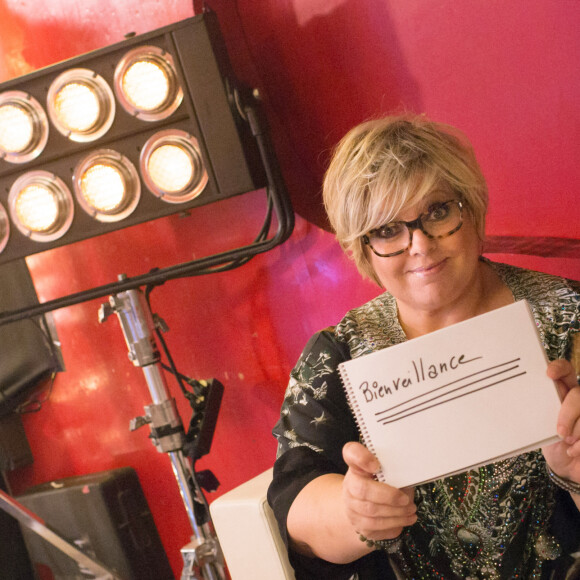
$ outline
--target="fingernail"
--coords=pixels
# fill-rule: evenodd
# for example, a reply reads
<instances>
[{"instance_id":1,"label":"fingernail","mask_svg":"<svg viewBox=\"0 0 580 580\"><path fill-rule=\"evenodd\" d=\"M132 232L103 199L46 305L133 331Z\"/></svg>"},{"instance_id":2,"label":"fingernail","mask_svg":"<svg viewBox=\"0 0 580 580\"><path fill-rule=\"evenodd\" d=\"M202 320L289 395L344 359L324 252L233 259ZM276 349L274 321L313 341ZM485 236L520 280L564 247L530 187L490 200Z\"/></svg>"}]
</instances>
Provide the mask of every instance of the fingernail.
<instances>
[{"instance_id":1,"label":"fingernail","mask_svg":"<svg viewBox=\"0 0 580 580\"><path fill-rule=\"evenodd\" d=\"M564 440L566 444L570 445L574 445L578 440L578 438L573 436L569 436L564 438Z\"/></svg>"},{"instance_id":2,"label":"fingernail","mask_svg":"<svg viewBox=\"0 0 580 580\"><path fill-rule=\"evenodd\" d=\"M567 430L564 426L560 425L558 425L557 428L557 432L558 436L562 439L565 439L567 435Z\"/></svg>"},{"instance_id":3,"label":"fingernail","mask_svg":"<svg viewBox=\"0 0 580 580\"><path fill-rule=\"evenodd\" d=\"M409 496L403 495L401 497L400 495L398 502L400 506L404 506L408 505L410 501L408 497Z\"/></svg>"}]
</instances>

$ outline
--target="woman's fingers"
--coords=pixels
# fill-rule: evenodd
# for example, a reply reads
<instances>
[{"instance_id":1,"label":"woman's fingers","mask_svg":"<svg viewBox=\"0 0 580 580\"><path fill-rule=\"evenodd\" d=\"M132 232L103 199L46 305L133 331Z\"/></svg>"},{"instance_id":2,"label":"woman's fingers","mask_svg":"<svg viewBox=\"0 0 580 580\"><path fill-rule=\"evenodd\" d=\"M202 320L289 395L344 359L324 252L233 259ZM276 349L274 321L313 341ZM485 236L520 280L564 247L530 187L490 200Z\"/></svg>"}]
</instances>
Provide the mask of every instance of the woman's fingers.
<instances>
[{"instance_id":1,"label":"woman's fingers","mask_svg":"<svg viewBox=\"0 0 580 580\"><path fill-rule=\"evenodd\" d=\"M558 359L549 363L547 369L547 374L550 379L556 381L561 397L564 398L568 391L578 386L578 384L575 370L571 363L564 359Z\"/></svg>"},{"instance_id":2,"label":"woman's fingers","mask_svg":"<svg viewBox=\"0 0 580 580\"><path fill-rule=\"evenodd\" d=\"M559 360L553 361L548 365L547 372L548 377L555 381L561 397L562 403L558 418L557 431L561 438L572 446L580 437L580 388L578 385L575 371L570 362L560 358Z\"/></svg>"},{"instance_id":3,"label":"woman's fingers","mask_svg":"<svg viewBox=\"0 0 580 580\"><path fill-rule=\"evenodd\" d=\"M348 516L353 526L360 532L371 538L376 539L397 536L403 527L414 524L416 520L416 507L413 501L413 488L401 490L375 480L373 475L380 469L380 465L372 453L361 444L352 442L343 447L343 456L349 468L343 482L343 498Z\"/></svg>"},{"instance_id":4,"label":"woman's fingers","mask_svg":"<svg viewBox=\"0 0 580 580\"><path fill-rule=\"evenodd\" d=\"M380 469L380 464L374 455L365 447L361 443L351 442L345 445L343 449L343 457L349 468L345 478L345 486L348 493L354 498L375 503L402 506L408 505L411 500L408 494L394 487L376 481L374 476Z\"/></svg>"},{"instance_id":5,"label":"woman's fingers","mask_svg":"<svg viewBox=\"0 0 580 580\"><path fill-rule=\"evenodd\" d=\"M373 454L364 446L357 442L349 442L343 446L343 459L350 468L361 475L367 475L370 479L379 471L381 467L379 462Z\"/></svg>"},{"instance_id":6,"label":"woman's fingers","mask_svg":"<svg viewBox=\"0 0 580 580\"><path fill-rule=\"evenodd\" d=\"M543 452L549 466L559 475L573 481L580 481L580 388L577 382L576 372L569 361L560 359L549 363L547 372L548 377L554 380L560 394L562 401L557 421L557 431L562 441L543 448Z\"/></svg>"},{"instance_id":7,"label":"woman's fingers","mask_svg":"<svg viewBox=\"0 0 580 580\"><path fill-rule=\"evenodd\" d=\"M347 516L356 530L373 539L381 539L387 537L394 537L398 535L403 527L413 525L416 521L416 505L404 494L394 488L390 488L394 493L387 489L386 495L375 491L368 494L374 497L380 497L381 501L371 501L350 495L347 483L343 489L343 495ZM384 483L372 482L376 488L389 488ZM406 505L400 505L400 492L405 498ZM395 502L391 500L394 496Z\"/></svg>"},{"instance_id":8,"label":"woman's fingers","mask_svg":"<svg viewBox=\"0 0 580 580\"><path fill-rule=\"evenodd\" d=\"M404 506L376 503L358 499L356 498L350 498L351 500L349 504L350 509L362 518L369 518L378 520L393 517L406 517L411 516L416 513L416 508L415 504L411 502Z\"/></svg>"},{"instance_id":9,"label":"woman's fingers","mask_svg":"<svg viewBox=\"0 0 580 580\"><path fill-rule=\"evenodd\" d=\"M350 468L345 477L343 487L346 493L354 500L368 502L374 504L402 507L407 506L412 500L407 493L386 484L379 482L366 474L360 475Z\"/></svg>"},{"instance_id":10,"label":"woman's fingers","mask_svg":"<svg viewBox=\"0 0 580 580\"><path fill-rule=\"evenodd\" d=\"M562 404L558 417L558 432L561 437L565 439L568 444L574 444L580 437L580 387L575 387L568 392Z\"/></svg>"}]
</instances>

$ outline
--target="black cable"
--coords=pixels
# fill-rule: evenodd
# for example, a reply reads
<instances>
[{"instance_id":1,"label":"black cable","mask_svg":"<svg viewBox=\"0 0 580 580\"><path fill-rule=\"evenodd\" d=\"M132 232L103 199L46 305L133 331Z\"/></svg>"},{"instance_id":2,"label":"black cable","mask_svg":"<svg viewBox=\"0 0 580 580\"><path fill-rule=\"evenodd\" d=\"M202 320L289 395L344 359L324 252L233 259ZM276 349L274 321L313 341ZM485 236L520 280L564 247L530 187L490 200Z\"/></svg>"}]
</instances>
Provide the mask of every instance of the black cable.
<instances>
[{"instance_id":1,"label":"black cable","mask_svg":"<svg viewBox=\"0 0 580 580\"><path fill-rule=\"evenodd\" d=\"M277 230L272 238L267 238L266 233L271 222L271 211L268 211L257 242L203 258L156 270L149 273L131 278L127 277L119 281L72 294L36 305L0 313L0 326L23 319L41 315L51 311L149 285L159 285L169 280L229 270L244 264L256 255L268 251L281 244L291 235L294 227L294 216L290 200L274 153L272 144L265 129L265 123L255 107L246 107L245 112L253 135L256 140L268 182L268 208L273 207L279 220Z\"/></svg>"},{"instance_id":2,"label":"black cable","mask_svg":"<svg viewBox=\"0 0 580 580\"><path fill-rule=\"evenodd\" d=\"M245 257L220 265L197 271L193 274L187 274L180 276L170 279L179 279L187 277L198 276L229 271L230 271L248 263L255 255ZM266 214L262 225L257 235L251 244L257 244L266 240L271 226L273 214L273 206L272 195L269 188L267 188L267 203Z\"/></svg>"},{"instance_id":3,"label":"black cable","mask_svg":"<svg viewBox=\"0 0 580 580\"><path fill-rule=\"evenodd\" d=\"M26 414L39 412L44 404L50 400L56 376L56 373L53 372L50 377L50 381L48 388L42 389L45 393L44 397L40 398L40 393L36 393L28 399L16 407L15 412L21 414Z\"/></svg>"},{"instance_id":4,"label":"black cable","mask_svg":"<svg viewBox=\"0 0 580 580\"><path fill-rule=\"evenodd\" d=\"M155 320L155 315L154 317L154 327L155 333L161 345L166 358L169 363L169 367L171 372L175 377L183 395L189 400L191 401L194 394L189 391L185 388L183 377L185 376L178 372L172 356L165 340L159 327L159 325ZM148 286L145 291L145 298L150 312L152 313L150 298L151 293L155 286Z\"/></svg>"}]
</instances>

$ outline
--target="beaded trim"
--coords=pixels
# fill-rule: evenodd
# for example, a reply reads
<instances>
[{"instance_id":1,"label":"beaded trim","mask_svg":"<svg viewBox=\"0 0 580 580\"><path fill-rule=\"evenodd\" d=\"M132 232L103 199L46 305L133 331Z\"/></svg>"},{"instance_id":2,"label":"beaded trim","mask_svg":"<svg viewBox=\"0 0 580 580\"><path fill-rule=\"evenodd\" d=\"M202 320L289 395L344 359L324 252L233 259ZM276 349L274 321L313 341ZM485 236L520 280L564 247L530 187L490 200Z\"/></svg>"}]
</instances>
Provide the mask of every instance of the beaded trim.
<instances>
[{"instance_id":1,"label":"beaded trim","mask_svg":"<svg viewBox=\"0 0 580 580\"><path fill-rule=\"evenodd\" d=\"M384 550L388 550L397 545L398 545L402 538L402 533L398 536L392 539L374 540L365 537L364 535L358 532L359 540L365 543L369 547L373 547L377 549Z\"/></svg>"},{"instance_id":2,"label":"beaded trim","mask_svg":"<svg viewBox=\"0 0 580 580\"><path fill-rule=\"evenodd\" d=\"M546 469L548 474L550 478L557 486L566 491L570 493L580 495L580 484L561 477L554 473L546 462Z\"/></svg>"}]
</instances>

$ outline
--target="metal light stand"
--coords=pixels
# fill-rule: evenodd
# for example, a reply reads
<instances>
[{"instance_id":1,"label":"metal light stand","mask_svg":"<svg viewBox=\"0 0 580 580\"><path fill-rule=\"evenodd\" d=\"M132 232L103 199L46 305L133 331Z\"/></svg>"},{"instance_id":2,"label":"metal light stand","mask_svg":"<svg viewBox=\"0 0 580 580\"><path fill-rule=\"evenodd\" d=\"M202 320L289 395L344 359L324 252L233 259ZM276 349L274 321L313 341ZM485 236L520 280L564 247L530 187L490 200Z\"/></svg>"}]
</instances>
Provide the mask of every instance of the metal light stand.
<instances>
[{"instance_id":1,"label":"metal light stand","mask_svg":"<svg viewBox=\"0 0 580 580\"><path fill-rule=\"evenodd\" d=\"M223 557L216 537L209 525L209 510L193 472L182 451L184 432L174 401L170 397L158 365L159 359L151 331L154 327L150 310L145 304L139 288L162 284L170 280L208 274L226 267L236 267L257 255L269 251L286 241L294 229L294 216L290 200L274 151L267 125L260 110L258 94L254 94L252 104L241 108L256 141L266 176L267 211L262 230L252 243L220 253L159 269L130 278L120 276L118 281L11 311L0 312L0 326L21 320L36 317L63 308L109 296L109 303L102 306L100 313L103 322L110 313L118 314L129 350L129 355L134 364L142 367L152 395L153 404L146 407L146 416L135 419L134 428L150 423L154 442L159 451L170 454L172 465L194 533L191 542L182 548L184 564L181 580L196 580L201 570L203 580L225 580ZM119 578L102 567L91 568L91 558L85 566L98 574L97 578L115 579ZM207 513L207 521L198 524L194 507L201 506ZM278 224L272 236L269 230L271 223ZM8 511L8 501L0 504L0 509ZM20 509L11 509L15 518ZM62 543L60 549L65 552L69 549ZM30 528L38 533L38 525ZM80 552L79 557L85 560L85 555ZM69 555L78 561L72 551Z\"/></svg>"},{"instance_id":2,"label":"metal light stand","mask_svg":"<svg viewBox=\"0 0 580 580\"><path fill-rule=\"evenodd\" d=\"M159 452L168 453L193 532L192 540L181 550L184 562L181 580L226 580L223 557L217 538L210 524L209 508L189 462L183 451L185 440L185 433L174 399L170 397L160 364L160 358L154 337L155 326L151 312L142 292L137 288L109 296L109 302L102 305L99 311L99 321L104 322L110 314L117 314L129 352L129 358L134 365L142 368L154 403L145 407L145 416L134 419L131 425L131 431L149 423L153 442ZM207 516L198 521L200 509Z\"/></svg>"}]
</instances>

